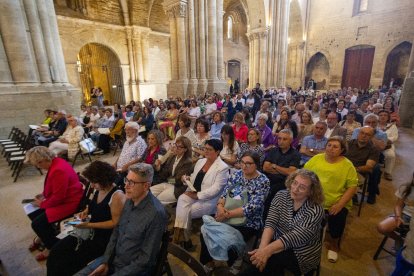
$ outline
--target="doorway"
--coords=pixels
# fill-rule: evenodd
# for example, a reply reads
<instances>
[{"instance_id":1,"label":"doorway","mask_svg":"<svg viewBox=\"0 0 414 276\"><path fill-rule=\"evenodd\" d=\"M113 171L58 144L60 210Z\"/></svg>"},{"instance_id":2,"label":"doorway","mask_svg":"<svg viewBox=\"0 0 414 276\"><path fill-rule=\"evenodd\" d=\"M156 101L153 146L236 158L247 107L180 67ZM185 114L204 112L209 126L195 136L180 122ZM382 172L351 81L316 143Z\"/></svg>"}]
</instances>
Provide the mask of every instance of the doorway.
<instances>
[{"instance_id":1,"label":"doorway","mask_svg":"<svg viewBox=\"0 0 414 276\"><path fill-rule=\"evenodd\" d=\"M370 85L370 81L372 69L375 50L375 47L370 45L359 45L346 49L345 54L345 58L343 70L342 81L342 87L349 87L361 89L368 89Z\"/></svg>"},{"instance_id":2,"label":"doorway","mask_svg":"<svg viewBox=\"0 0 414 276\"><path fill-rule=\"evenodd\" d=\"M392 77L394 80L392 85L402 85L408 71L408 64L410 56L412 45L410 42L405 41L394 47L392 51L388 54L384 71L383 84L389 87Z\"/></svg>"}]
</instances>

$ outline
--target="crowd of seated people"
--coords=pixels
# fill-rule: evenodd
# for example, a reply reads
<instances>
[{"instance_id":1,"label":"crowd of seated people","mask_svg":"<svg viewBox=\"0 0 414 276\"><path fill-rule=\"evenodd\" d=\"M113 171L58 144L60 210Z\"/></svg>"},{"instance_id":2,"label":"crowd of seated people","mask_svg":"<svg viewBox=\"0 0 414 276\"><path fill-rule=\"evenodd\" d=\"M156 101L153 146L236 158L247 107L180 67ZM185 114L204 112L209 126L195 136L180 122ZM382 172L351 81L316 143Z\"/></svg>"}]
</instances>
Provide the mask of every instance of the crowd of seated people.
<instances>
[{"instance_id":1,"label":"crowd of seated people","mask_svg":"<svg viewBox=\"0 0 414 276\"><path fill-rule=\"evenodd\" d=\"M335 263L338 259L339 241L346 229L346 218L352 207L352 198L357 190L359 174L369 174L369 192L368 203L374 204L380 187L382 169L379 163L383 159L385 164L384 178L391 181L395 162L395 143L398 138L398 107L399 95L394 88L387 91L364 91L348 88L318 93L310 89L294 91L288 88L262 90L258 83L253 90L222 96L215 94L200 97L190 96L185 99L145 100L141 103L132 101L127 106L117 105L111 108L82 107L79 123L60 112L53 121L65 120L69 127L57 128L52 124L49 131L57 142L38 137L39 143L50 144L50 149L56 153L56 143L62 143L59 136L73 128L85 129L103 152L109 152L111 140L118 139L125 133L125 141L120 154L112 166L116 172L113 183L126 193L127 199L132 195L127 193L131 187L138 188L144 175L138 173L137 180L131 179L131 167L146 164L152 168L151 182L144 190L164 205L176 203L173 242L187 249L192 248L191 229L193 219L209 215L218 223L224 223L232 217L247 218L246 224L232 227L241 233L243 240L247 240L253 230L265 230L259 248L251 252L252 265L262 273L268 274L276 269L274 263L280 263L281 257L290 259L285 268L295 273L305 273L315 268L316 255L305 258L295 237L284 237L297 230L285 228L284 223L294 223L302 230L308 222L311 232L301 235L305 243L316 245L314 240L319 234L321 219L324 209L330 231L327 236L328 260ZM307 222L308 213L302 212L303 219L276 214L280 208L300 213L303 204L314 217ZM207 248L202 236L202 262L208 266L215 257ZM232 210L225 207L228 197L239 200L246 196L246 200L238 209ZM263 190L260 199L251 191L258 179L267 185L254 191ZM106 270L117 271L119 263L111 264L105 251ZM232 265L239 256L227 251L228 265ZM109 128L109 133L99 133L102 128ZM286 202L294 202L293 206L286 206ZM118 232L116 239L122 239ZM311 255L320 253L317 249ZM298 172L303 166L306 170ZM146 129L140 132L142 125ZM321 193L318 197L313 192Z\"/></svg>"}]
</instances>

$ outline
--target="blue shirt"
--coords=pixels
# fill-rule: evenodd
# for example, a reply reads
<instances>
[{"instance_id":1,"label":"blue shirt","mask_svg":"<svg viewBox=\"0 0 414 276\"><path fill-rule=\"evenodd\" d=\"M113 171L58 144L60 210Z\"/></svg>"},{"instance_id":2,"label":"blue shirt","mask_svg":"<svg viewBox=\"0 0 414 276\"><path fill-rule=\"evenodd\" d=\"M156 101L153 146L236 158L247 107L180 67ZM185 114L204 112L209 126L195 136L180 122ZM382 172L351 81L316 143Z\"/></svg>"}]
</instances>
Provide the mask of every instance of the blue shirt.
<instances>
[{"instance_id":1,"label":"blue shirt","mask_svg":"<svg viewBox=\"0 0 414 276\"><path fill-rule=\"evenodd\" d=\"M304 146L308 149L310 149L323 150L325 147L328 139L325 137L323 136L320 140L316 139L314 135L307 135L309 136L305 136L302 143L302 146ZM311 159L312 157L301 154L301 157L302 163L305 163Z\"/></svg>"},{"instance_id":2,"label":"blue shirt","mask_svg":"<svg viewBox=\"0 0 414 276\"><path fill-rule=\"evenodd\" d=\"M226 124L223 122L218 123L220 124L212 123L210 131L211 139L216 139L221 140L221 131L222 127Z\"/></svg>"},{"instance_id":3,"label":"blue shirt","mask_svg":"<svg viewBox=\"0 0 414 276\"><path fill-rule=\"evenodd\" d=\"M387 143L387 134L381 130L377 128L375 131L374 137L379 140L381 140ZM350 139L357 139L360 129L361 128L358 128L353 131L352 138Z\"/></svg>"}]
</instances>

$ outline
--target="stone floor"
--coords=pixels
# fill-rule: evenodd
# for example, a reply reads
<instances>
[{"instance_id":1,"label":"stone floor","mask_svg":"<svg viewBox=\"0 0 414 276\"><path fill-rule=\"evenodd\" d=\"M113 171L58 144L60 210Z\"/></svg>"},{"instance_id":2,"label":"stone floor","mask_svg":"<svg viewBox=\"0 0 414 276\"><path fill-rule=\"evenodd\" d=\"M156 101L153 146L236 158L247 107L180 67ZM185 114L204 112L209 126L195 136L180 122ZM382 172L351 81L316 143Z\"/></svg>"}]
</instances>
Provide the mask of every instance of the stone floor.
<instances>
[{"instance_id":1,"label":"stone floor","mask_svg":"<svg viewBox=\"0 0 414 276\"><path fill-rule=\"evenodd\" d=\"M326 259L326 250L323 251L321 267L321 275L389 275L394 266L394 257L385 253L381 254L376 262L372 258L382 238L376 231L376 224L393 210L393 206L395 202L394 191L396 187L410 179L413 171L414 155L414 129L400 129L400 138L397 144L397 163L392 182L381 180L381 193L375 205L364 204L361 216L357 218L356 207L350 213L345 235L342 240L340 258L336 264L329 263ZM29 167L25 169L17 182L13 183L10 172L3 158L0 158L0 174L2 178L0 185L0 258L3 262L0 266L0 275L46 275L45 263L38 263L34 258L34 254L30 253L27 248L34 236L30 226L29 220L24 214L21 203L21 199L31 197L42 190L44 176L40 176L37 170ZM174 275L190 275L178 261L171 259ZM116 157L110 155L95 157L112 163ZM87 162L79 162L75 170L80 172ZM198 236L194 234L192 241L198 244ZM196 250L193 254L198 257L199 246L196 246Z\"/></svg>"}]
</instances>

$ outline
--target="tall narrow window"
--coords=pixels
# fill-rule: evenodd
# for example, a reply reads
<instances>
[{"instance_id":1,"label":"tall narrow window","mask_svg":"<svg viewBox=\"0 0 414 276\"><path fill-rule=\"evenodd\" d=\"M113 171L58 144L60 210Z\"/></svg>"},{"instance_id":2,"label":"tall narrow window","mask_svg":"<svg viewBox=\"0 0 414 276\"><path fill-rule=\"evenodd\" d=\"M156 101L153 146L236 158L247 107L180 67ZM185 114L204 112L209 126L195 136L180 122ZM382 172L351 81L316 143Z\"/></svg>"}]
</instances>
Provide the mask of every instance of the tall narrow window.
<instances>
[{"instance_id":1,"label":"tall narrow window","mask_svg":"<svg viewBox=\"0 0 414 276\"><path fill-rule=\"evenodd\" d=\"M366 12L368 8L368 0L360 0L359 7L359 12Z\"/></svg>"},{"instance_id":2,"label":"tall narrow window","mask_svg":"<svg viewBox=\"0 0 414 276\"><path fill-rule=\"evenodd\" d=\"M227 22L227 37L229 40L233 40L233 21L231 17L232 16L229 16Z\"/></svg>"}]
</instances>

